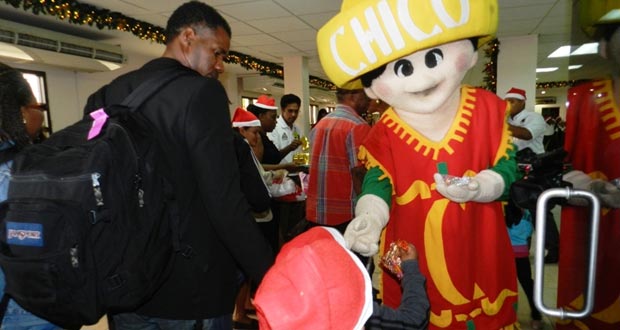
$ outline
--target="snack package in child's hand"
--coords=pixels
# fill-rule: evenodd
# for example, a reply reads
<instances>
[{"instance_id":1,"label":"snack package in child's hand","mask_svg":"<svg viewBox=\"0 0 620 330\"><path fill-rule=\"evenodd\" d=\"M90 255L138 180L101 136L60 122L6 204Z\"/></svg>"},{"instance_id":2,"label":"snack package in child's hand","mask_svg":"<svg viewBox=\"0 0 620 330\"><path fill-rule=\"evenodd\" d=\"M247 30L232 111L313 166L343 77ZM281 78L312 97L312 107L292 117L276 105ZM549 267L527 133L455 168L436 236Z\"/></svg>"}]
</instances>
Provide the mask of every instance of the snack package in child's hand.
<instances>
[{"instance_id":1,"label":"snack package in child's hand","mask_svg":"<svg viewBox=\"0 0 620 330\"><path fill-rule=\"evenodd\" d=\"M399 280L402 279L403 275L401 267L401 261L399 248L405 250L403 251L408 251L409 247L407 242L403 240L398 240L391 243L387 252L382 256L381 261L382 265L386 268L391 272L396 275Z\"/></svg>"}]
</instances>

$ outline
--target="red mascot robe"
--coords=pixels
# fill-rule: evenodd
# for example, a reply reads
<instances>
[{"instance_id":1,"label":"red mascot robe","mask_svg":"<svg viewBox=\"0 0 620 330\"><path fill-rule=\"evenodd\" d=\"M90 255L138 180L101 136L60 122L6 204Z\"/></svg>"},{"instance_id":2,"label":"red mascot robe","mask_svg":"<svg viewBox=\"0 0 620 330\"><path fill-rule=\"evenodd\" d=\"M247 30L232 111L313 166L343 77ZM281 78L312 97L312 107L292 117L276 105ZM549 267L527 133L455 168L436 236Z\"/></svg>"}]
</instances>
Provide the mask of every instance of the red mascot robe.
<instances>
[{"instance_id":1,"label":"red mascot robe","mask_svg":"<svg viewBox=\"0 0 620 330\"><path fill-rule=\"evenodd\" d=\"M612 83L609 79L580 85L569 90L565 137L565 148L568 153L568 158L575 170L580 170L594 178L610 180L620 177L620 113L612 92ZM565 330L569 329L616 330L620 329L620 210L602 208L600 225L594 310L590 316L584 319L564 320L557 320L557 329ZM584 304L590 221L589 208L564 206L562 210L558 288L558 306L568 310L581 310Z\"/></svg>"},{"instance_id":2,"label":"red mascot robe","mask_svg":"<svg viewBox=\"0 0 620 330\"><path fill-rule=\"evenodd\" d=\"M507 152L513 148L506 124L506 103L495 95L482 89L464 87L461 91L460 108L448 133L443 140L435 142L428 140L400 119L392 109L386 111L360 148L360 156L369 168L382 170L382 178L388 178L392 186L392 201L390 219L384 232L381 250L385 252L390 242L401 239L412 242L418 251L420 269L427 279L427 290L431 306L430 329L512 329L516 320L515 306L517 299L517 286L514 257L508 235L500 202L482 203L454 203L436 191L433 177L439 163L447 164L449 174L459 176L472 176L480 171L491 168L503 159L509 158ZM399 306L401 295L399 283L387 272L382 272L382 291L384 304L394 307Z\"/></svg>"}]
</instances>

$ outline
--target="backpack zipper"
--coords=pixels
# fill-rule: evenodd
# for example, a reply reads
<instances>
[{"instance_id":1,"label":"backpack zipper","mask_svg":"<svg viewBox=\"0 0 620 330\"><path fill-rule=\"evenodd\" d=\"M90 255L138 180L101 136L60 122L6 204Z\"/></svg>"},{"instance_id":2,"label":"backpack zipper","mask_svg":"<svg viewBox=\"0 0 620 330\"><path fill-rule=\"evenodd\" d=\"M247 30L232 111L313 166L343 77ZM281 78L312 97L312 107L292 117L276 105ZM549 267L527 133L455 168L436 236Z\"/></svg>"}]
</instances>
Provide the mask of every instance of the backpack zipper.
<instances>
[{"instance_id":1,"label":"backpack zipper","mask_svg":"<svg viewBox=\"0 0 620 330\"><path fill-rule=\"evenodd\" d=\"M9 179L12 181L19 182L30 182L45 181L68 182L91 181L92 185L94 198L95 198L96 206L103 206L104 204L103 196L100 184L98 179L102 176L99 172L95 172L88 174L82 174L77 176L61 177L54 177L43 174L22 175L18 176L13 176Z\"/></svg>"},{"instance_id":2,"label":"backpack zipper","mask_svg":"<svg viewBox=\"0 0 620 330\"><path fill-rule=\"evenodd\" d=\"M96 206L102 206L104 205L102 192L101 189L100 184L98 179L99 179L101 175L97 172L91 174L91 178L93 190L94 195L96 203Z\"/></svg>"}]
</instances>

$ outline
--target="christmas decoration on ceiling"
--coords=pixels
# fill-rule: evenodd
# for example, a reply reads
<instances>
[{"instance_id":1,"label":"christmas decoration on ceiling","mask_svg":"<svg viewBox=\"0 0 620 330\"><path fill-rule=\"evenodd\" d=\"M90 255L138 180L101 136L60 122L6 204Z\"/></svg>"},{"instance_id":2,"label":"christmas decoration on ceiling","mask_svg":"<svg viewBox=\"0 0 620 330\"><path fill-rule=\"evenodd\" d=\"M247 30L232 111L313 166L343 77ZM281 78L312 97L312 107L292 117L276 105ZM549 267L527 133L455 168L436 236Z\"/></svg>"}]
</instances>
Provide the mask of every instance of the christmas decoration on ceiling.
<instances>
[{"instance_id":1,"label":"christmas decoration on ceiling","mask_svg":"<svg viewBox=\"0 0 620 330\"><path fill-rule=\"evenodd\" d=\"M74 0L4 0L4 2L14 7L29 11L36 15L45 15L56 16L59 20L67 21L72 24L94 26L101 30L105 29L129 32L141 39L161 44L165 43L164 28L126 16L121 13L78 2ZM284 70L282 66L231 50L225 62L233 64L238 64L249 70L254 70L262 74L282 79ZM309 83L329 90L335 90L335 84L318 77L310 76Z\"/></svg>"}]
</instances>

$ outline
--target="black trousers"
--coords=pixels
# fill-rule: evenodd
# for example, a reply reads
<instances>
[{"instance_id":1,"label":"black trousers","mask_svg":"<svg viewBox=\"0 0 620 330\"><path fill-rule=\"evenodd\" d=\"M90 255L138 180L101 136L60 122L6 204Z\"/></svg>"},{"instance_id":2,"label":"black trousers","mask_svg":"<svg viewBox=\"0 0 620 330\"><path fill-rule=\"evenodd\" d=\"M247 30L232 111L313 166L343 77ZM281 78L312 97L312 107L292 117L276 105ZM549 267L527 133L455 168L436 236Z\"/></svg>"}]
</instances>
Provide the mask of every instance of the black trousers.
<instances>
[{"instance_id":1,"label":"black trousers","mask_svg":"<svg viewBox=\"0 0 620 330\"><path fill-rule=\"evenodd\" d=\"M515 258L516 265L517 275L518 280L522 287L525 293L531 310L531 314L532 320L541 320L541 314L535 306L533 297L533 293L534 285L532 275L530 262L529 257L521 257L519 258Z\"/></svg>"},{"instance_id":2,"label":"black trousers","mask_svg":"<svg viewBox=\"0 0 620 330\"><path fill-rule=\"evenodd\" d=\"M559 231L553 215L551 211L552 210L548 210L545 219L545 249L547 249L550 256L558 257L559 247ZM536 226L536 209L531 209L533 210L529 210L532 215L533 226Z\"/></svg>"}]
</instances>

